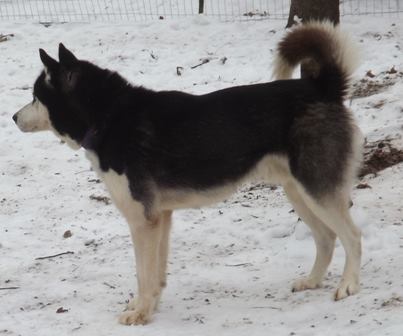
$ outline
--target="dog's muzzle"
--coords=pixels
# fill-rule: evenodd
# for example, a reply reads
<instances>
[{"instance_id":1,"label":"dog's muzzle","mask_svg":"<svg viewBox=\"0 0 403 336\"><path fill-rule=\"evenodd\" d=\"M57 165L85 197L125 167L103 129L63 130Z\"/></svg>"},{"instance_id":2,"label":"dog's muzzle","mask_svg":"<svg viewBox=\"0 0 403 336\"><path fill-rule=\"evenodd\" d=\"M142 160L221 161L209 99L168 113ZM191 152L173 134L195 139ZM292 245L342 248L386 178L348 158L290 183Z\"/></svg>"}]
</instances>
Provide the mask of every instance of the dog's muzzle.
<instances>
[{"instance_id":1,"label":"dog's muzzle","mask_svg":"<svg viewBox=\"0 0 403 336\"><path fill-rule=\"evenodd\" d=\"M23 107L13 115L13 119L21 131L26 132L34 132L48 130L50 129L50 125L49 114L47 108L36 99L31 102Z\"/></svg>"}]
</instances>

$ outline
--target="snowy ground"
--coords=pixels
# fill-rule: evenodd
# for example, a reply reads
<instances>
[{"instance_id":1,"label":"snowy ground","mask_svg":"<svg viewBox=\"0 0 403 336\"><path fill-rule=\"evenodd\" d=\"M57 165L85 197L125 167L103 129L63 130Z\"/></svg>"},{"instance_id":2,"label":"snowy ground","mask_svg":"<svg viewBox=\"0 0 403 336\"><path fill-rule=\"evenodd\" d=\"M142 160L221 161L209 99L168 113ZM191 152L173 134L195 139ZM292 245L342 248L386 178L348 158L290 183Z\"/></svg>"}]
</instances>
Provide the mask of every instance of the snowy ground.
<instances>
[{"instance_id":1,"label":"snowy ground","mask_svg":"<svg viewBox=\"0 0 403 336\"><path fill-rule=\"evenodd\" d=\"M13 33L14 37L0 44L0 186L0 335L83 335L87 336L132 335L326 335L403 335L403 165L394 166L376 176L367 176L364 180L371 189L354 189L352 214L363 231L362 289L359 294L339 302L332 302L332 295L339 280L344 261L344 252L339 244L323 289L296 293L290 293L291 281L309 271L315 255L314 243L305 225L300 222L285 199L281 188L246 187L227 201L210 208L179 211L175 214L169 269L169 282L159 309L150 325L141 327L128 327L117 324L117 318L135 287L134 258L126 224L115 208L92 198L107 195L81 152L73 152L50 134L20 134L10 117L31 98L31 86L41 68L37 50L40 46L54 55L60 40L75 51L77 55L121 72L134 83L156 89L176 89L194 93L202 93L233 85L270 81L273 50L283 32L284 22L219 23L211 19L190 18L176 21L163 20L145 24L68 24L45 27L41 25L0 23L0 34ZM366 136L372 141L389 135L397 146L402 146L403 122L403 24L398 19L361 17L344 19L343 25L353 36L362 49L362 64L356 73L356 80L380 84L373 94L349 102ZM63 252L75 252L51 259L35 259ZM211 61L194 69L205 57ZM72 232L71 238L62 237L67 230ZM388 74L393 65L398 72ZM176 75L180 66L181 76Z\"/></svg>"}]
</instances>

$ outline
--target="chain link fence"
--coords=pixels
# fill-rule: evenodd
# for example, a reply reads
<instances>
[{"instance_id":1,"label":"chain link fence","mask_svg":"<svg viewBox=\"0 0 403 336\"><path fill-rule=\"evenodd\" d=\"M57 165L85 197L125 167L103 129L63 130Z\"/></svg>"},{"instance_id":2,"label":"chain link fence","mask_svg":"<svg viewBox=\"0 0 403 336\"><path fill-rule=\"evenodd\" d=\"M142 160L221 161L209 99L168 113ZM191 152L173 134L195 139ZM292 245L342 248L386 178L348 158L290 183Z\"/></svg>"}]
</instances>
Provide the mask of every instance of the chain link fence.
<instances>
[{"instance_id":1,"label":"chain link fence","mask_svg":"<svg viewBox=\"0 0 403 336\"><path fill-rule=\"evenodd\" d=\"M199 11L199 0L0 0L0 20L19 22L23 21L53 23L70 22L111 22L132 21L132 22L175 18L196 15ZM239 21L273 19L283 19L287 18L291 0L204 0L204 15L218 18L223 21ZM398 16L403 10L403 0L340 0L341 15L377 15L381 16L392 15Z\"/></svg>"}]
</instances>

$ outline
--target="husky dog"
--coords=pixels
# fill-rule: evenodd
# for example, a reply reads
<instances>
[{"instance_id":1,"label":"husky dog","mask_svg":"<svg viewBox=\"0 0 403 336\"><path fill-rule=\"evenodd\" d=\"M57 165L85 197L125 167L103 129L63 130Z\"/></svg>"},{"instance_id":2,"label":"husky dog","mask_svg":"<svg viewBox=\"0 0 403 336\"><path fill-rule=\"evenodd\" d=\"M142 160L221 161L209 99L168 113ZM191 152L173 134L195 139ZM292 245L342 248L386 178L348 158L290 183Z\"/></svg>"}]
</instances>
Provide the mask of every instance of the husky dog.
<instances>
[{"instance_id":1,"label":"husky dog","mask_svg":"<svg viewBox=\"0 0 403 336\"><path fill-rule=\"evenodd\" d=\"M345 268L334 298L338 300L358 292L361 254L361 232L354 224L349 213L350 192L362 155L362 138L359 129L355 126L351 113L343 104L355 64L354 49L336 26L326 23L309 23L292 29L279 44L274 71L277 80L269 83L233 87L201 95L196 95L175 91L156 91L133 85L118 74L77 58L60 43L58 62L40 48L40 55L44 68L34 85L32 101L12 117L22 132L50 130L74 149L83 148L93 167L106 185L115 204L128 221L134 245L137 268L138 291L137 298L131 301L119 319L122 324L144 324L150 321L166 283L166 271L172 210L204 206L223 199L233 193L241 183L256 178L272 183L281 184L294 209L312 231L317 250L316 259L311 273L293 284L293 291L319 288L332 257L336 236L340 239L346 254ZM293 69L306 58L316 63L316 71L301 79L289 79Z\"/></svg>"}]
</instances>

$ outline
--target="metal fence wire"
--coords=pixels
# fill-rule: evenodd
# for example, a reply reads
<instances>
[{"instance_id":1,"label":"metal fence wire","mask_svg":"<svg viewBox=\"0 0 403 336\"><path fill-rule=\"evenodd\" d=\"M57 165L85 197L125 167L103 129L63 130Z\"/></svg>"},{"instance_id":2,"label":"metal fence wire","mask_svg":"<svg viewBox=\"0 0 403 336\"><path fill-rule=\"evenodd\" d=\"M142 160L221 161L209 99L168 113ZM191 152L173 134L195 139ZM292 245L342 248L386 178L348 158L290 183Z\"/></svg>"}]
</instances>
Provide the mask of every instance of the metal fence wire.
<instances>
[{"instance_id":1,"label":"metal fence wire","mask_svg":"<svg viewBox=\"0 0 403 336\"><path fill-rule=\"evenodd\" d=\"M175 18L196 15L199 11L199 0L0 0L0 20L19 22L25 21L57 23L70 22L141 21ZM291 0L204 0L204 15L218 18L223 21L241 21L271 19L285 19L288 15ZM403 12L403 0L340 0L341 15L376 15L381 16L392 15L397 16Z\"/></svg>"}]
</instances>

